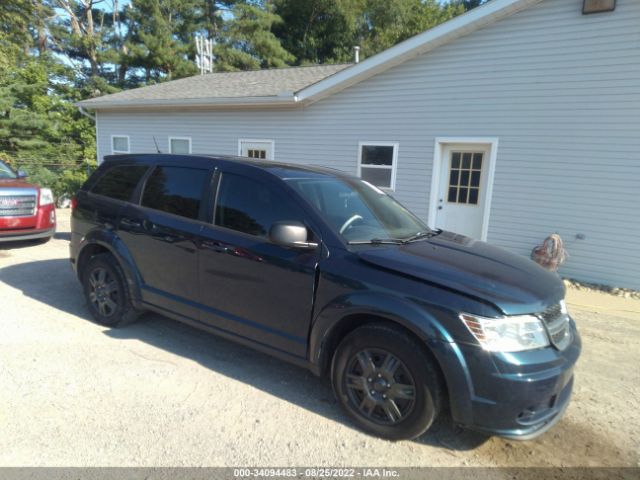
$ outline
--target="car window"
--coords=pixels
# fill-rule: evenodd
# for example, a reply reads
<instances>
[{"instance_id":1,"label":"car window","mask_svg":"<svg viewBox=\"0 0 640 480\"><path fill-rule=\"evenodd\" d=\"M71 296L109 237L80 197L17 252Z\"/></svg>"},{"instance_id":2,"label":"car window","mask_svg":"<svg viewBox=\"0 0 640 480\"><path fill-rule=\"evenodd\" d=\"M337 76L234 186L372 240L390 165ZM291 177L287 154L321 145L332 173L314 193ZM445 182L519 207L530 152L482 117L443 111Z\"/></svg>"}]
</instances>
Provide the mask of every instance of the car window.
<instances>
[{"instance_id":1,"label":"car window","mask_svg":"<svg viewBox=\"0 0 640 480\"><path fill-rule=\"evenodd\" d=\"M271 227L275 222L286 221L292 221L303 222L304 216L302 212L285 193L263 183L240 175L224 173L222 177L217 198L215 216L215 224L224 227L252 235L263 237L267 237Z\"/></svg>"},{"instance_id":2,"label":"car window","mask_svg":"<svg viewBox=\"0 0 640 480\"><path fill-rule=\"evenodd\" d=\"M0 161L0 179L13 179L17 178L17 175L12 170L12 169Z\"/></svg>"},{"instance_id":3,"label":"car window","mask_svg":"<svg viewBox=\"0 0 640 480\"><path fill-rule=\"evenodd\" d=\"M142 199L142 206L162 211L192 219L198 219L201 201L208 174L208 170L183 167L157 167L149 177L146 183Z\"/></svg>"},{"instance_id":4,"label":"car window","mask_svg":"<svg viewBox=\"0 0 640 480\"><path fill-rule=\"evenodd\" d=\"M288 178L287 183L300 193L308 202L312 204L328 223L348 241L365 241L373 239L400 239L409 238L421 232L428 232L429 228L390 196L373 185L359 179L350 180L331 177L323 178Z\"/></svg>"},{"instance_id":5,"label":"car window","mask_svg":"<svg viewBox=\"0 0 640 480\"><path fill-rule=\"evenodd\" d=\"M124 201L129 201L138 183L147 170L148 166L138 165L129 165L127 166L115 166L106 171L98 180L91 190L92 193L97 194Z\"/></svg>"}]
</instances>

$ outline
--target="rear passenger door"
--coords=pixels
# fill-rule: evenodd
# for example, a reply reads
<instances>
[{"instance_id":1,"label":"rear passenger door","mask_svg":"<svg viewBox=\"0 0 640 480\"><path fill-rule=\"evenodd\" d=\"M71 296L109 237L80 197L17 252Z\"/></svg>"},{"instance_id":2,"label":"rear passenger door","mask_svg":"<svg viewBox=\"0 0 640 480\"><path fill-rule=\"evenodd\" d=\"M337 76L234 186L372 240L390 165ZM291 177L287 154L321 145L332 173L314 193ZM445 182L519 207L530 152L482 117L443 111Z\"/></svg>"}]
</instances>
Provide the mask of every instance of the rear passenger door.
<instances>
[{"instance_id":1,"label":"rear passenger door","mask_svg":"<svg viewBox=\"0 0 640 480\"><path fill-rule=\"evenodd\" d=\"M199 311L194 305L199 296L198 275L198 257L197 242L201 231L206 199L210 183L210 170L172 165L157 165L148 175L140 192L139 205L130 205L123 209L119 223L120 235L134 258L141 277L143 301L166 310L193 318L199 319Z\"/></svg>"}]
</instances>

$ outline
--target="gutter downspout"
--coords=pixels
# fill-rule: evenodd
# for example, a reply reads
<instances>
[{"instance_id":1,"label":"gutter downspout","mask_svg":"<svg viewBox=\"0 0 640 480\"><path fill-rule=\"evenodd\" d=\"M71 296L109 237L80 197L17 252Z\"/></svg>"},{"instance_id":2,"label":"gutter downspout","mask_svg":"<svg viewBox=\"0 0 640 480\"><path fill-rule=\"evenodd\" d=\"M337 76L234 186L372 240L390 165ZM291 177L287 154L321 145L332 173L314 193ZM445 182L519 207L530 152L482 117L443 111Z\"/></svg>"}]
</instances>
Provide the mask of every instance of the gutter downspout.
<instances>
[{"instance_id":1,"label":"gutter downspout","mask_svg":"<svg viewBox=\"0 0 640 480\"><path fill-rule=\"evenodd\" d=\"M88 113L82 106L78 106L79 112L84 116L90 119L95 123L96 119L96 117Z\"/></svg>"}]
</instances>

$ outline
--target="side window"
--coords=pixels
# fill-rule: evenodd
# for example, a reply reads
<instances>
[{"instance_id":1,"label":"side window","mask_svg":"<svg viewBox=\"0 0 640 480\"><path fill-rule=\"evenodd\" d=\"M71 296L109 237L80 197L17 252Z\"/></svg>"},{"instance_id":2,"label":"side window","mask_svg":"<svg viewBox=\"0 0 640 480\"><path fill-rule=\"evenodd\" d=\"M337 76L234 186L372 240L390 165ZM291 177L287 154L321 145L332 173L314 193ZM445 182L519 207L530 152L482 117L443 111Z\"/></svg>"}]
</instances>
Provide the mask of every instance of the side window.
<instances>
[{"instance_id":1,"label":"side window","mask_svg":"<svg viewBox=\"0 0 640 480\"><path fill-rule=\"evenodd\" d=\"M362 179L377 187L391 190L395 190L395 180L397 164L398 147L398 143L390 142L384 142L372 143L360 142L359 149L359 163L358 167L359 175Z\"/></svg>"},{"instance_id":2,"label":"side window","mask_svg":"<svg viewBox=\"0 0 640 480\"><path fill-rule=\"evenodd\" d=\"M191 154L191 137L169 137L169 149L171 154Z\"/></svg>"},{"instance_id":3,"label":"side window","mask_svg":"<svg viewBox=\"0 0 640 480\"><path fill-rule=\"evenodd\" d=\"M129 141L129 136L125 135L113 135L111 138L112 146L111 144L112 150L112 154L117 154L128 153L130 152Z\"/></svg>"},{"instance_id":4,"label":"side window","mask_svg":"<svg viewBox=\"0 0 640 480\"><path fill-rule=\"evenodd\" d=\"M142 206L192 219L198 218L202 196L208 175L208 170L180 167L157 167L147 180L142 199Z\"/></svg>"},{"instance_id":5,"label":"side window","mask_svg":"<svg viewBox=\"0 0 640 480\"><path fill-rule=\"evenodd\" d=\"M125 201L129 201L138 183L147 170L148 166L138 165L131 165L127 166L115 166L106 171L98 180L91 190L92 193L101 195L115 199Z\"/></svg>"},{"instance_id":6,"label":"side window","mask_svg":"<svg viewBox=\"0 0 640 480\"><path fill-rule=\"evenodd\" d=\"M218 193L215 214L215 224L224 227L255 236L267 237L272 224L279 221L303 221L304 215L288 196L267 185L247 177L233 174L223 174Z\"/></svg>"}]
</instances>

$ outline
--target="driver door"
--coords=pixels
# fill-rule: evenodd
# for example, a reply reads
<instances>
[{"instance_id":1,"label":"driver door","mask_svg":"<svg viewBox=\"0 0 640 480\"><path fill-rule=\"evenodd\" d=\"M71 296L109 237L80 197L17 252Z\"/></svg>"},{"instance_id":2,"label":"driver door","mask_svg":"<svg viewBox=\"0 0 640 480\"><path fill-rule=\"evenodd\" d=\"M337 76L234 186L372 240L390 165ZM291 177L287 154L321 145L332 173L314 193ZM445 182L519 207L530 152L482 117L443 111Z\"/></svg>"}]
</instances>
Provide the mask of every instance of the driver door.
<instances>
[{"instance_id":1,"label":"driver door","mask_svg":"<svg viewBox=\"0 0 640 480\"><path fill-rule=\"evenodd\" d=\"M238 173L222 172L219 185L212 225L204 226L201 236L199 276L201 297L200 302L203 306L204 321L213 326L302 358L306 355L307 337L312 314L315 271L321 250L320 246L314 250L303 250L276 245L269 240L269 230L276 221L297 221L309 226L309 222L302 208L296 205L295 199L276 182ZM319 243L319 238L308 228L310 236Z\"/></svg>"}]
</instances>

